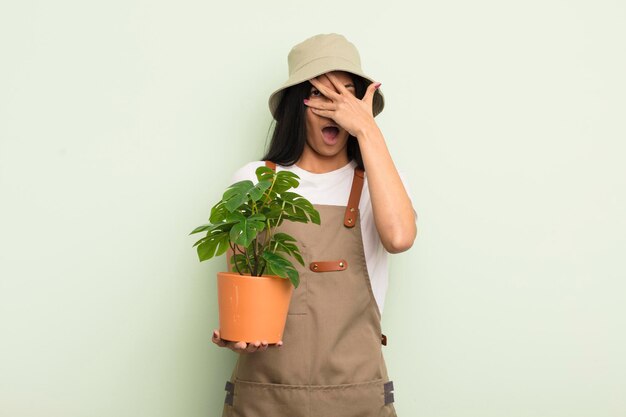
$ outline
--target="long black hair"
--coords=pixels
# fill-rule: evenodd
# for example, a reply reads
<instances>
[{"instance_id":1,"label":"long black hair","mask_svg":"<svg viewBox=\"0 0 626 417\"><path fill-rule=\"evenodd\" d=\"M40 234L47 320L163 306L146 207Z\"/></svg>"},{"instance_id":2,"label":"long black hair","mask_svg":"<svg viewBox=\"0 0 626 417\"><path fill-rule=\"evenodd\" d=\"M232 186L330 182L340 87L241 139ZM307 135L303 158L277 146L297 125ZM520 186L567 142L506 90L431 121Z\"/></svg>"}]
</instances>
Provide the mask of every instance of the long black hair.
<instances>
[{"instance_id":1,"label":"long black hair","mask_svg":"<svg viewBox=\"0 0 626 417\"><path fill-rule=\"evenodd\" d=\"M303 153L307 137L306 132L306 106L302 101L309 97L312 84L308 81L284 89L280 102L275 113L275 124L268 150L262 160L269 160L283 166L290 166L296 163ZM361 154L357 139L350 135L348 139L347 150L349 159L354 159L360 168L364 168ZM368 86L371 82L357 75L351 74L355 86L356 98L363 99Z\"/></svg>"}]
</instances>

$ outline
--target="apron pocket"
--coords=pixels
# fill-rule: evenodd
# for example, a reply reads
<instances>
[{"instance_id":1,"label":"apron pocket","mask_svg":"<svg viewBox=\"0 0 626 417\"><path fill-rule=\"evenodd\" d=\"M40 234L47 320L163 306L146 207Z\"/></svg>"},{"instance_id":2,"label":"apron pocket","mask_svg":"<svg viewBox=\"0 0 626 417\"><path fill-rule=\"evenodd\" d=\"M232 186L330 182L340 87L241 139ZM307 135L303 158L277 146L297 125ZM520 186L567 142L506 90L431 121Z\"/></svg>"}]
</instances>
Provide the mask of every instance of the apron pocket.
<instances>
[{"instance_id":1,"label":"apron pocket","mask_svg":"<svg viewBox=\"0 0 626 417\"><path fill-rule=\"evenodd\" d=\"M389 385L386 385L384 380L380 379L371 382L352 384L312 387L310 402L312 406L310 416L321 417L395 417L396 415L393 405L390 401L390 396Z\"/></svg>"},{"instance_id":2,"label":"apron pocket","mask_svg":"<svg viewBox=\"0 0 626 417\"><path fill-rule=\"evenodd\" d=\"M392 391L390 384L381 379L364 383L337 385L318 386L259 383L235 380L233 406L226 406L231 413L225 416L232 417L396 417L396 413L389 395Z\"/></svg>"},{"instance_id":3,"label":"apron pocket","mask_svg":"<svg viewBox=\"0 0 626 417\"><path fill-rule=\"evenodd\" d=\"M307 386L247 382L236 380L234 384L234 399L230 417L310 417L309 408L309 398Z\"/></svg>"}]
</instances>

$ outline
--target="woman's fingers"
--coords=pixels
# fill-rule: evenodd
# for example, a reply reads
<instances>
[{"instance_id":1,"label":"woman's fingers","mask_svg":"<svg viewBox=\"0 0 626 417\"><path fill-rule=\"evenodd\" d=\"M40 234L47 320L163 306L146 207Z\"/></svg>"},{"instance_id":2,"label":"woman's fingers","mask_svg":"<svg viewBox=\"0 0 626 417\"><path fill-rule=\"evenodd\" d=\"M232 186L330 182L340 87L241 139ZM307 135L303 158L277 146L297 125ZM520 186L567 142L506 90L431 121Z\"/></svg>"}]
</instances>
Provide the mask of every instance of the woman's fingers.
<instances>
[{"instance_id":1,"label":"woman's fingers","mask_svg":"<svg viewBox=\"0 0 626 417\"><path fill-rule=\"evenodd\" d=\"M329 72L329 73L324 74L326 77L340 94L348 94L353 95L347 89L339 80L335 75Z\"/></svg>"},{"instance_id":2,"label":"woman's fingers","mask_svg":"<svg viewBox=\"0 0 626 417\"><path fill-rule=\"evenodd\" d=\"M334 102L343 95L354 96L339 80L333 73L327 73L309 80L324 96ZM378 81L373 83L370 83L362 100L372 105L375 92L381 85ZM321 77L326 77L334 87L336 91L333 90L322 83L319 79Z\"/></svg>"},{"instance_id":3,"label":"woman's fingers","mask_svg":"<svg viewBox=\"0 0 626 417\"><path fill-rule=\"evenodd\" d=\"M319 77L317 77L310 80L309 80L312 85L317 88L320 93L329 99L333 101L338 99L341 95L334 91L319 81Z\"/></svg>"},{"instance_id":4,"label":"woman's fingers","mask_svg":"<svg viewBox=\"0 0 626 417\"><path fill-rule=\"evenodd\" d=\"M251 353L256 352L260 346L260 341L256 341L253 343L249 343L245 350L246 352Z\"/></svg>"},{"instance_id":5,"label":"woman's fingers","mask_svg":"<svg viewBox=\"0 0 626 417\"><path fill-rule=\"evenodd\" d=\"M263 352L263 351L267 350L268 346L269 346L267 342L268 341L261 341L261 344L257 351L259 352Z\"/></svg>"},{"instance_id":6,"label":"woman's fingers","mask_svg":"<svg viewBox=\"0 0 626 417\"><path fill-rule=\"evenodd\" d=\"M320 100L304 99L305 106L306 105L314 109L323 110L327 110L331 111L336 110L336 104L332 102L325 100Z\"/></svg>"},{"instance_id":7,"label":"woman's fingers","mask_svg":"<svg viewBox=\"0 0 626 417\"><path fill-rule=\"evenodd\" d=\"M261 342L257 341L253 343L247 343L243 341L233 342L228 343L228 347L235 352L240 353L252 353L257 351L261 346Z\"/></svg>"},{"instance_id":8,"label":"woman's fingers","mask_svg":"<svg viewBox=\"0 0 626 417\"><path fill-rule=\"evenodd\" d=\"M245 351L247 347L247 343L242 341L238 342L229 342L227 345L228 348L236 352L240 353Z\"/></svg>"},{"instance_id":9,"label":"woman's fingers","mask_svg":"<svg viewBox=\"0 0 626 417\"><path fill-rule=\"evenodd\" d=\"M327 118L333 119L334 121L334 111L318 109L316 108L311 108L311 111L317 115Z\"/></svg>"},{"instance_id":10,"label":"woman's fingers","mask_svg":"<svg viewBox=\"0 0 626 417\"><path fill-rule=\"evenodd\" d=\"M369 85L363 98L363 101L369 104L369 105L373 105L373 98L377 89L380 87L381 83L372 83Z\"/></svg>"},{"instance_id":11,"label":"woman's fingers","mask_svg":"<svg viewBox=\"0 0 626 417\"><path fill-rule=\"evenodd\" d=\"M212 336L212 342L220 347L226 347L235 352L240 353L247 353L262 352L268 350L269 344L266 340L260 341L256 341L252 343L247 343L243 341L235 342L231 342L221 339L220 335L219 330L215 329ZM278 347L282 346L283 342L279 341L276 345Z\"/></svg>"},{"instance_id":12,"label":"woman's fingers","mask_svg":"<svg viewBox=\"0 0 626 417\"><path fill-rule=\"evenodd\" d=\"M246 342L231 342L221 339L219 330L215 329L212 336L212 342L220 347L226 347L234 351L238 352L246 349L247 345Z\"/></svg>"},{"instance_id":13,"label":"woman's fingers","mask_svg":"<svg viewBox=\"0 0 626 417\"><path fill-rule=\"evenodd\" d=\"M311 99L304 99L304 104L310 108L317 115L332 119L333 114L337 107L337 105L331 101L327 100Z\"/></svg>"},{"instance_id":14,"label":"woman's fingers","mask_svg":"<svg viewBox=\"0 0 626 417\"><path fill-rule=\"evenodd\" d=\"M215 344L220 347L226 347L226 342L220 338L219 330L216 329L213 331L212 342Z\"/></svg>"}]
</instances>

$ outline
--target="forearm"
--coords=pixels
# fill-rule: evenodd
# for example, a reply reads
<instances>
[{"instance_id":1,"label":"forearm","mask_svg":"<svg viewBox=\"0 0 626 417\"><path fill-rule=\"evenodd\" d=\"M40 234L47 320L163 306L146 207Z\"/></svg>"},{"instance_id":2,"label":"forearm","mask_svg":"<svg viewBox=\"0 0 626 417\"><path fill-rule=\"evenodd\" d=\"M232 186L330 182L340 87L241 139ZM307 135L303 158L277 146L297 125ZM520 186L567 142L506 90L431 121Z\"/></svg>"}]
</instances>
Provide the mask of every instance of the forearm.
<instances>
[{"instance_id":1,"label":"forearm","mask_svg":"<svg viewBox=\"0 0 626 417\"><path fill-rule=\"evenodd\" d=\"M388 252L397 253L405 251L411 247L415 239L417 232L414 209L386 145L383 135L377 125L374 123L358 132L357 137L367 175L367 179L376 227L383 245Z\"/></svg>"}]
</instances>

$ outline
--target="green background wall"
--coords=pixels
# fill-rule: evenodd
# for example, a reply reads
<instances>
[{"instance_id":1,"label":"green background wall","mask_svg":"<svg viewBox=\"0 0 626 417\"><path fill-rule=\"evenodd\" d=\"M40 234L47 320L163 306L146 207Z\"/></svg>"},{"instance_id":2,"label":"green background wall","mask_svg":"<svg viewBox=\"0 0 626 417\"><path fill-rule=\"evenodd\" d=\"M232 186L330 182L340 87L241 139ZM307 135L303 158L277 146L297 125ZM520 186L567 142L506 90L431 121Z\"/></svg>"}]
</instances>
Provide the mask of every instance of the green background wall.
<instances>
[{"instance_id":1,"label":"green background wall","mask_svg":"<svg viewBox=\"0 0 626 417\"><path fill-rule=\"evenodd\" d=\"M342 32L360 48L365 70L382 83L388 106L378 119L397 164L407 178L419 218L419 237L410 252L394 256L383 326L391 341L385 352L396 387L397 409L401 416L450 417L616 417L626 415L626 219L626 125L626 4L621 1L448 1L414 2L320 1L220 2L198 1L25 1L0 5L0 415L14 417L48 416L71 417L185 417L218 416L235 354L210 345L210 332L216 326L215 275L223 262L198 263L188 231L203 221L237 167L262 155L270 122L266 97L287 77L286 56L292 45L316 33Z\"/></svg>"}]
</instances>

